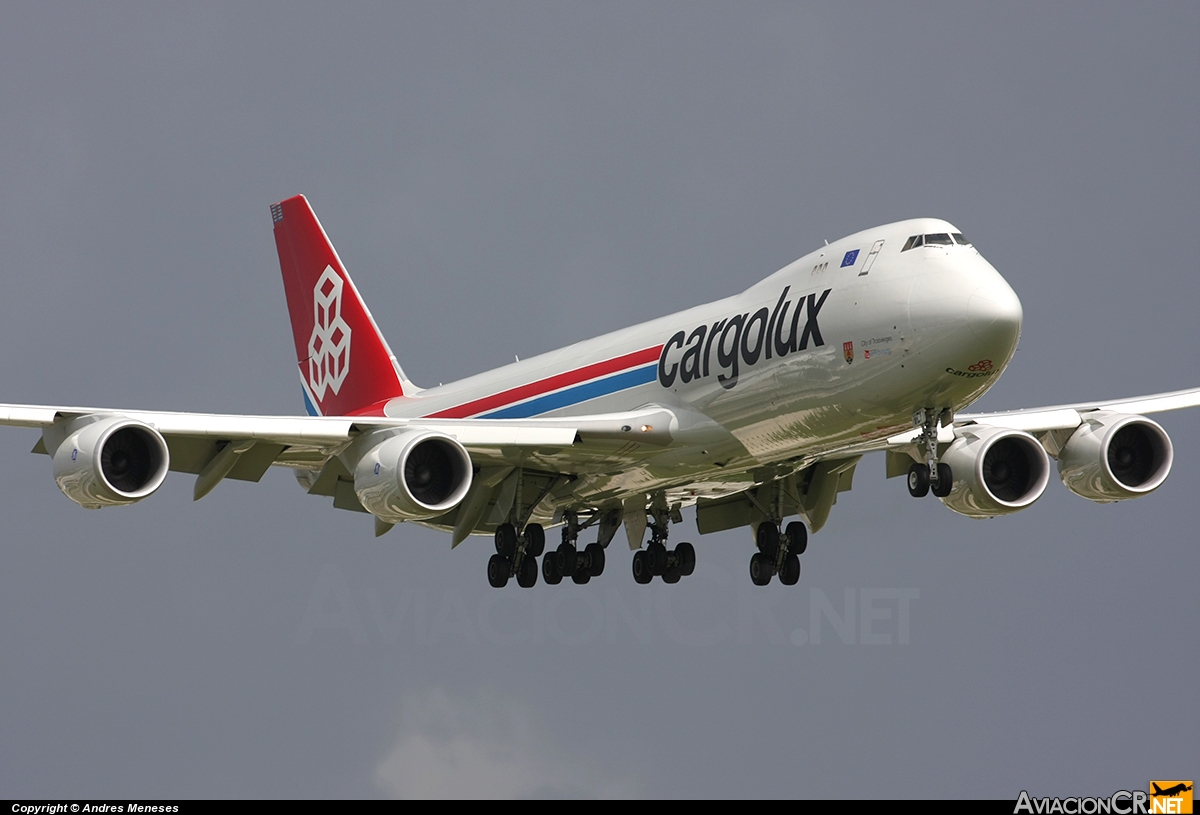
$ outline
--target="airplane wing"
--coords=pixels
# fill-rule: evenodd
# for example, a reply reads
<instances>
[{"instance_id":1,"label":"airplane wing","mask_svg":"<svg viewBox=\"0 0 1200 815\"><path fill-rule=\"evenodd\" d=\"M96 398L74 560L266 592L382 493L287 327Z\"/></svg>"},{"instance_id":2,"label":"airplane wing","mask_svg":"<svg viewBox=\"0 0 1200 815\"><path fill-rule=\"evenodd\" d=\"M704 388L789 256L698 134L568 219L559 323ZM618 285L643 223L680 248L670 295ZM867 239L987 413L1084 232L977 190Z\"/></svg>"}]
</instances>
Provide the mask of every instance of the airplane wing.
<instances>
[{"instance_id":1,"label":"airplane wing","mask_svg":"<svg viewBox=\"0 0 1200 815\"><path fill-rule=\"evenodd\" d=\"M407 419L380 417L260 416L127 410L80 407L0 404L0 425L40 428L44 432L33 452L53 455L56 431L62 438L79 426L102 421L130 422L153 428L167 444L170 470L198 474L195 498L202 497L224 478L258 481L271 465L318 470L360 436L378 431L422 431L453 438L469 452L473 461L481 465L509 463L528 449L556 448L562 451L605 443L637 443L658 446L670 444L674 415L666 409L653 408L616 414L599 414L561 419L483 420L461 419Z\"/></svg>"},{"instance_id":2,"label":"airplane wing","mask_svg":"<svg viewBox=\"0 0 1200 815\"><path fill-rule=\"evenodd\" d=\"M1076 430L1088 414L1104 411L1132 415L1142 415L1200 406L1200 387L1178 391L1113 400L1106 400L999 412L955 415L953 424L939 429L939 442L948 442L954 440L954 428L972 425L983 425L1024 431L1036 435L1052 431ZM889 448L905 447L919 440L920 432L915 429L889 438L886 443Z\"/></svg>"},{"instance_id":3,"label":"airplane wing","mask_svg":"<svg viewBox=\"0 0 1200 815\"><path fill-rule=\"evenodd\" d=\"M1018 511L1037 500L1046 487L1052 467L1048 459L1056 459L1059 477L1072 493L1103 504L1138 497L1157 489L1170 473L1174 451L1166 430L1145 415L1200 405L1200 388L1158 394L993 413L960 414L936 424L936 460L924 440L925 430L915 427L885 440L887 478L907 476L910 494L919 498L932 491L947 507L968 517L987 518Z\"/></svg>"},{"instance_id":4,"label":"airplane wing","mask_svg":"<svg viewBox=\"0 0 1200 815\"><path fill-rule=\"evenodd\" d=\"M1048 457L1058 459L1067 487L1081 496L1100 502L1129 499L1153 490L1164 481L1171 467L1171 444L1164 431L1143 417L1147 414L1200 406L1200 387L1166 393L1000 412L959 414L937 429L937 445L944 461L952 464L952 478L959 486L951 494L940 496L952 510L973 517L989 517L1018 510L1038 499L1049 478ZM927 462L921 428L915 427L885 438L871 439L826 450L797 461L799 483L808 483L804 490L793 484L789 509L799 511L815 532L823 526L839 493L851 489L855 466L864 453L886 452L886 478L908 476L913 465ZM702 532L744 526L760 507L740 494L699 503L698 514ZM1025 473L1028 483L1010 486L1007 497L998 498L978 481L995 477L995 470L976 474L976 465L1004 437L1012 441L1005 453L1010 464L1023 457L1029 466L1010 467L1012 474ZM1104 470L1099 460L1108 456L1113 431L1131 425L1141 437L1139 456L1149 462L1145 471L1136 476Z\"/></svg>"}]
</instances>

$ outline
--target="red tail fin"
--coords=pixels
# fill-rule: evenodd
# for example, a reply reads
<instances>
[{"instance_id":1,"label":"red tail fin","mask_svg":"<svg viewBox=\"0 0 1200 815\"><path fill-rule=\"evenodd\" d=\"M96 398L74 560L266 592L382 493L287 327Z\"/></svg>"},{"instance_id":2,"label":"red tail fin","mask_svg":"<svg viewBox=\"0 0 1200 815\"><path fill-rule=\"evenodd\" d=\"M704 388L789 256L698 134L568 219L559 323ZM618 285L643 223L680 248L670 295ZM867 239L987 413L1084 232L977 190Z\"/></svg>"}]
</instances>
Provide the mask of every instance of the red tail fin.
<instances>
[{"instance_id":1,"label":"red tail fin","mask_svg":"<svg viewBox=\"0 0 1200 815\"><path fill-rule=\"evenodd\" d=\"M324 415L379 414L388 399L403 395L402 374L397 362L306 199L297 195L271 206L275 237L293 331L299 369L309 413Z\"/></svg>"}]
</instances>

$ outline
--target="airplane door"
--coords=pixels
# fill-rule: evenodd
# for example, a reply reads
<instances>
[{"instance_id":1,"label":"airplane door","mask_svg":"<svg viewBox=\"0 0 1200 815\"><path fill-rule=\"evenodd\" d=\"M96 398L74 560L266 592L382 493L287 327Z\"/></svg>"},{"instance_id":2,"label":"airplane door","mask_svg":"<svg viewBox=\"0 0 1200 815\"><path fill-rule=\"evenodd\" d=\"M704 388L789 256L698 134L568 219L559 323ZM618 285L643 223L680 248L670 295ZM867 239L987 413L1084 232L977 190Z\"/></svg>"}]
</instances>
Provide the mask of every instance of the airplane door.
<instances>
[{"instance_id":1,"label":"airplane door","mask_svg":"<svg viewBox=\"0 0 1200 815\"><path fill-rule=\"evenodd\" d=\"M884 243L884 240L877 240L874 244L864 264L863 270L859 274L858 276L862 276L867 275L871 268Z\"/></svg>"}]
</instances>

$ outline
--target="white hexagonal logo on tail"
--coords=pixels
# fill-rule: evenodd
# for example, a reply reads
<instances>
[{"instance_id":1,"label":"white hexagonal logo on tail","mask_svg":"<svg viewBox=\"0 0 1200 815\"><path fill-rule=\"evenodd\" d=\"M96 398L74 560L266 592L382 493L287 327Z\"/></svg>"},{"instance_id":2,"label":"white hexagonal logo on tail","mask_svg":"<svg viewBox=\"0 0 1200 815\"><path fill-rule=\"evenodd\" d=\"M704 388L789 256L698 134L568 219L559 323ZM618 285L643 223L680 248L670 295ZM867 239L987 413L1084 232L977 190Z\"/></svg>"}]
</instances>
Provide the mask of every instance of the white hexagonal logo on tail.
<instances>
[{"instance_id":1,"label":"white hexagonal logo on tail","mask_svg":"<svg viewBox=\"0 0 1200 815\"><path fill-rule=\"evenodd\" d=\"M327 266L314 288L314 327L309 343L309 374L308 381L314 397L319 401L323 401L327 388L337 395L348 374L350 362L351 329L342 317L340 311L343 282L331 267Z\"/></svg>"}]
</instances>

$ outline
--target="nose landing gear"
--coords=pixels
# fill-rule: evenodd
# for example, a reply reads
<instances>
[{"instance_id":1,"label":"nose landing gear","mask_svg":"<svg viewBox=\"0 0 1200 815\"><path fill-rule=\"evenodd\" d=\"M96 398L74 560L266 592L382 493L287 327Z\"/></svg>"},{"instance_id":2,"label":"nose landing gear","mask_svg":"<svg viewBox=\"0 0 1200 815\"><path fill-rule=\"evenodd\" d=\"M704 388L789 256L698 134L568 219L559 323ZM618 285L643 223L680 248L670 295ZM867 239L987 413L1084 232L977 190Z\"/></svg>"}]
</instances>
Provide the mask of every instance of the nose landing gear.
<instances>
[{"instance_id":1,"label":"nose landing gear","mask_svg":"<svg viewBox=\"0 0 1200 815\"><path fill-rule=\"evenodd\" d=\"M947 497L953 489L953 474L949 465L938 462L938 450L937 433L938 425L946 426L953 422L953 413L949 407L940 411L924 408L915 413L913 419L914 425L921 428L921 435L919 443L925 450L926 463L914 462L910 467L907 479L909 494L916 498L923 498L932 491L935 497Z\"/></svg>"}]
</instances>

